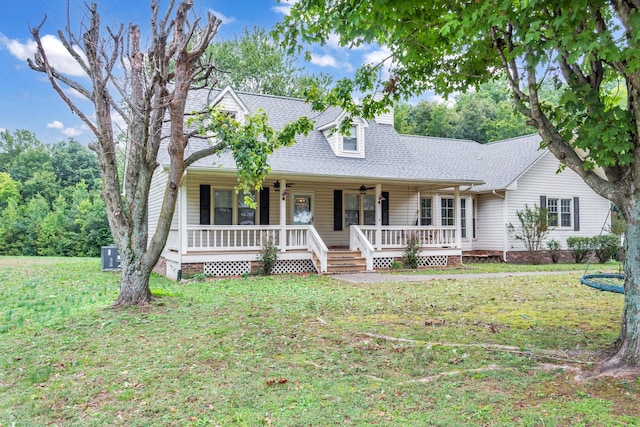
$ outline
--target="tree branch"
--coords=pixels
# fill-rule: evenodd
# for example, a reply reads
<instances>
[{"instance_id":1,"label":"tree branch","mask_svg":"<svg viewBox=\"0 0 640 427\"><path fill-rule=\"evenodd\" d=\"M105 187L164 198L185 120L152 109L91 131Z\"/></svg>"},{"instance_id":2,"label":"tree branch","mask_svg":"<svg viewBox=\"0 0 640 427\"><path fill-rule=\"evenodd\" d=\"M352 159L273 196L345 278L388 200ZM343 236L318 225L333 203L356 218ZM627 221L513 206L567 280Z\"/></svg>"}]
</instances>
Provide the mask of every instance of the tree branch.
<instances>
[{"instance_id":1,"label":"tree branch","mask_svg":"<svg viewBox=\"0 0 640 427\"><path fill-rule=\"evenodd\" d=\"M185 167L190 166L199 160L206 157L213 155L227 147L227 144L223 142L220 142L207 148L193 153L185 160Z\"/></svg>"}]
</instances>

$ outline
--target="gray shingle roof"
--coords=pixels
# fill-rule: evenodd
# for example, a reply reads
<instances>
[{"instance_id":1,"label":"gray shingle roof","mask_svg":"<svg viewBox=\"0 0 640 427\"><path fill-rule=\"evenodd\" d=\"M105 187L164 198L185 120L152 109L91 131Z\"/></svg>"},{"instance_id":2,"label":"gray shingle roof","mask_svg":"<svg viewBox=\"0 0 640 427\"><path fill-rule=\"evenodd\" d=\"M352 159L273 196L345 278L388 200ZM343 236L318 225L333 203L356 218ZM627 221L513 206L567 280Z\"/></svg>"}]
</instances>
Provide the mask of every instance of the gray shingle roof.
<instances>
[{"instance_id":1,"label":"gray shingle roof","mask_svg":"<svg viewBox=\"0 0 640 427\"><path fill-rule=\"evenodd\" d=\"M522 173L541 156L542 152L534 150L539 144L540 138L536 135L483 145L473 141L403 135L398 134L392 125L380 124L370 119L365 130L365 158L352 158L336 156L322 133L317 128L336 120L341 110L333 108L321 113L311 111L310 105L299 99L239 92L235 92L251 113L264 108L272 128L277 129L305 114L315 122L316 128L307 137L299 136L296 143L289 147L284 147L271 154L269 161L273 173L352 178L360 180L379 179L414 181L426 183L439 182L475 183L474 191L480 191L504 188ZM209 104L219 94L220 90L197 90L190 93L186 111L197 111ZM236 169L230 152L196 161L194 167L212 167L230 170ZM187 154L207 147L207 142L197 137L189 141ZM161 147L159 159L162 164L168 163L166 148Z\"/></svg>"}]
</instances>

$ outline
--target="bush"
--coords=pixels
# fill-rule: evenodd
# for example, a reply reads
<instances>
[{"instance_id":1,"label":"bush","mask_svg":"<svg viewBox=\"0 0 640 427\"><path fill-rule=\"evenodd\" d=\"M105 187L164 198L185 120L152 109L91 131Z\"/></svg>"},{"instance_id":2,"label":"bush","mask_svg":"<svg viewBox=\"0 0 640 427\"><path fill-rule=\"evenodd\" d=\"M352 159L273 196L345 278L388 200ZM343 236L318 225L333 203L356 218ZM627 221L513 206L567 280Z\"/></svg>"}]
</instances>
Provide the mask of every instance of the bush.
<instances>
[{"instance_id":1,"label":"bush","mask_svg":"<svg viewBox=\"0 0 640 427\"><path fill-rule=\"evenodd\" d=\"M421 245L421 243L416 233L410 233L407 238L403 253L404 263L405 267L415 269L418 267L418 261Z\"/></svg>"},{"instance_id":2,"label":"bush","mask_svg":"<svg viewBox=\"0 0 640 427\"><path fill-rule=\"evenodd\" d=\"M605 263L612 258L616 256L620 247L620 237L613 234L608 235L604 235L598 236L592 238L593 243L592 246L594 250L595 254L598 259L600 263Z\"/></svg>"},{"instance_id":3,"label":"bush","mask_svg":"<svg viewBox=\"0 0 640 427\"><path fill-rule=\"evenodd\" d=\"M571 250L573 258L576 263L581 263L585 262L588 258L592 250L593 239L589 237L579 237L573 236L568 238L567 239L567 247Z\"/></svg>"},{"instance_id":4,"label":"bush","mask_svg":"<svg viewBox=\"0 0 640 427\"><path fill-rule=\"evenodd\" d=\"M558 263L560 255L560 244L557 240L553 239L552 239L547 242L547 247L549 251L551 259L554 264Z\"/></svg>"},{"instance_id":5,"label":"bush","mask_svg":"<svg viewBox=\"0 0 640 427\"><path fill-rule=\"evenodd\" d=\"M266 236L268 237L263 238L263 243L262 248L260 252L257 257L257 261L260 266L260 273L264 275L270 275L277 261L279 249L273 240L271 236Z\"/></svg>"},{"instance_id":6,"label":"bush","mask_svg":"<svg viewBox=\"0 0 640 427\"><path fill-rule=\"evenodd\" d=\"M508 230L515 235L513 236L518 240L522 241L526 249L529 260L531 264L536 265L540 264L542 260L542 255L541 250L543 246L543 241L550 230L549 225L549 215L547 209L536 205L532 208L525 204L524 210L516 212L519 223L519 228L509 223Z\"/></svg>"}]
</instances>

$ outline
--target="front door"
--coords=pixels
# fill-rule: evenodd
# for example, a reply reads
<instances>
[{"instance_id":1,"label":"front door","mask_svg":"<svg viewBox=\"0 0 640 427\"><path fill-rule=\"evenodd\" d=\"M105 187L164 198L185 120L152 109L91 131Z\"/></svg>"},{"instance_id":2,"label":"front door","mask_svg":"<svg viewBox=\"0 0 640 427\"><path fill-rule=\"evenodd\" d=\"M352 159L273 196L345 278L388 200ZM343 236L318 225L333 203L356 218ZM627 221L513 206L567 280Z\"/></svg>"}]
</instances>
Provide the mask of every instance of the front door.
<instances>
[{"instance_id":1,"label":"front door","mask_svg":"<svg viewBox=\"0 0 640 427\"><path fill-rule=\"evenodd\" d=\"M311 203L311 195L294 195L293 218L293 225L308 225L312 224L313 220L312 208Z\"/></svg>"}]
</instances>

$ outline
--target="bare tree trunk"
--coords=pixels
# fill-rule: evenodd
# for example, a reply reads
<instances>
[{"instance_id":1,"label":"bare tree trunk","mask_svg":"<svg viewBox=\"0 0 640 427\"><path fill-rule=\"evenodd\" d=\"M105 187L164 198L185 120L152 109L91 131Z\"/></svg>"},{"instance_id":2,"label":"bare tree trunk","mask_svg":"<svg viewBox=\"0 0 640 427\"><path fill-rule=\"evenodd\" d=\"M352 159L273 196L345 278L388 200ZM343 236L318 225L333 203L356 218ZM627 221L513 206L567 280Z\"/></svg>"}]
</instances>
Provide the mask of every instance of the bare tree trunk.
<instances>
[{"instance_id":1,"label":"bare tree trunk","mask_svg":"<svg viewBox=\"0 0 640 427\"><path fill-rule=\"evenodd\" d=\"M621 332L614 346L616 353L599 368L600 372L606 372L613 375L622 374L631 371L636 371L640 365L640 202L636 202L636 197L632 197L625 206L621 206L627 225L625 244L625 293Z\"/></svg>"},{"instance_id":2,"label":"bare tree trunk","mask_svg":"<svg viewBox=\"0 0 640 427\"><path fill-rule=\"evenodd\" d=\"M120 290L117 300L113 303L113 307L141 306L149 304L153 298L149 288L149 282L151 270L145 267L144 263L137 257L133 257L129 256L121 256L121 267L122 271L121 276Z\"/></svg>"}]
</instances>

